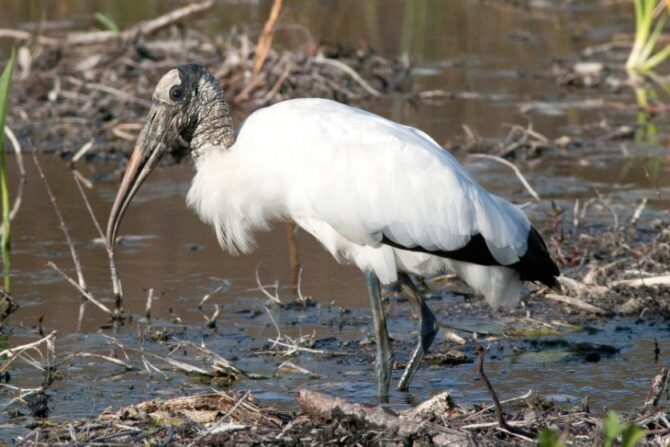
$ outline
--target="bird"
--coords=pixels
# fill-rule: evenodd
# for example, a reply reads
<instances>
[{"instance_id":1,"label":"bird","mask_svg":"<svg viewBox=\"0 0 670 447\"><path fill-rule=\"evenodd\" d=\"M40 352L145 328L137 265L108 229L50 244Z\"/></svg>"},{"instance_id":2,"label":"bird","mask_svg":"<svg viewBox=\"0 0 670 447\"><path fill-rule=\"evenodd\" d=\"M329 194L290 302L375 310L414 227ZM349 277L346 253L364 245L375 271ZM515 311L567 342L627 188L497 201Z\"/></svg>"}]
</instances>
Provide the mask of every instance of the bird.
<instances>
[{"instance_id":1,"label":"bird","mask_svg":"<svg viewBox=\"0 0 670 447\"><path fill-rule=\"evenodd\" d=\"M340 263L353 263L365 274L376 341L375 370L379 399L389 398L392 356L380 286L398 282L408 291L409 300L419 316L419 338L396 388L405 392L438 331L438 322L410 276L428 277L447 271L455 273L494 308L519 304L524 282L538 282L557 289L559 271L538 231L519 207L485 190L450 153L423 131L329 99L311 98L291 99L254 111L236 131L223 90L218 81L200 64L185 64L169 70L156 84L147 121L136 141L110 212L106 237L108 247L113 249L121 220L135 194L172 143L180 139L188 144L196 171L185 201L205 223L212 224L220 246L232 254L248 253L255 248L254 230L267 230L272 220L290 220L319 241Z\"/></svg>"}]
</instances>

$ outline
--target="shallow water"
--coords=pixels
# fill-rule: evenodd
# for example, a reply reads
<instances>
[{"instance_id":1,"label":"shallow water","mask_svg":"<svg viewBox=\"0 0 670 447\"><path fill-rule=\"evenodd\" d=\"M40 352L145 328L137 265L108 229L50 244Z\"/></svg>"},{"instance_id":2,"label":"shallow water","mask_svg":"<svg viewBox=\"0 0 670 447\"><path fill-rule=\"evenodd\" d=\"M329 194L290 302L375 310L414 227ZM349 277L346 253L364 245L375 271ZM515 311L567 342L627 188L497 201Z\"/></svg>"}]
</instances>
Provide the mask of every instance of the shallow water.
<instances>
[{"instance_id":1,"label":"shallow water","mask_svg":"<svg viewBox=\"0 0 670 447\"><path fill-rule=\"evenodd\" d=\"M560 87L548 74L555 59L575 61L584 47L608 41L614 33L631 29L630 11L626 8L601 6L595 1L570 9L539 1L528 9L487 1L462 0L450 2L289 2L284 22L304 24L318 41L359 43L364 41L389 58L408 51L414 61L416 89L445 89L462 97L434 105L411 103L399 95L365 103L365 107L390 118L422 128L446 145L463 143L463 123L485 137L504 137L509 123L532 126L551 139L567 135L577 139L594 127L597 136L608 132L597 128L602 122L632 125L636 119L632 92ZM46 266L50 259L72 274L68 248L31 161L27 160L29 176L22 209L13 225L12 292L22 306L10 319L8 343L13 346L38 338L34 326L42 315L45 332L58 329L58 355L81 350L108 354L115 352L103 335L115 335L124 345L166 355L169 348L137 335L164 328L173 340L200 342L245 370L270 376L283 359L256 354L276 332L264 308L265 298L257 289L256 270L264 284L280 283L282 300L291 299L287 240L283 224L258 235L258 249L251 255L235 257L222 253L211 230L183 205L192 172L190 163L164 167L152 174L124 218L121 233L132 238L120 246L116 259L124 285L126 313L142 316L148 288L154 288L153 327L134 319L115 333L104 326L108 318L89 305L79 335L76 331L80 295ZM355 268L339 265L308 235L298 232L302 295L313 297L318 306L303 310L270 308L283 333L296 337L314 332L320 349L347 353L340 357L305 354L291 360L320 376L312 380L297 374L235 384L239 389L252 389L257 396L291 407L293 391L303 386L358 401L374 402L373 347L358 345L371 334L364 277ZM611 345L621 351L596 363L561 353L534 353L530 342L503 338L492 343L486 369L502 398L515 396L530 388L571 404L589 394L594 410L604 406L625 411L641 405L650 379L661 365L669 364L670 329L667 323L642 323L621 319L595 324L598 330L562 334L561 339ZM586 146L570 147L521 168L544 201L526 208L536 223L548 219L550 200L569 210L576 198L587 200L597 192L611 198L624 219L642 198L650 199L640 224L668 214L670 184L667 127L659 120L656 141L643 144L611 142L588 136ZM104 409L151 398L211 388L157 362L171 381L95 360L79 359L67 366L49 391L51 414L55 419L95 415ZM74 240L91 290L100 298L111 296L106 255L76 189L67 162L52 155L39 156ZM94 11L103 11L123 26L173 8L175 2L120 2L6 2L0 25L31 27L45 9L53 27L88 28ZM453 367L421 367L410 393L393 393L390 404L399 407L449 389L460 403L489 402L472 363ZM241 1L218 3L213 13L197 20L207 32L225 33L233 24L259 30L270 3ZM119 181L118 160L79 162L79 169L95 186L86 192L99 219L105 221ZM467 318L449 312L462 296L442 293L429 302L443 323L497 334L515 321L510 314L477 311ZM510 170L492 162L461 156L463 163L487 188L519 204L530 199ZM416 322L409 318L408 304L393 301L390 329L398 359L405 359L412 345ZM222 306L217 330L204 328L198 301L224 281L230 284L225 292L214 295L204 310L211 315L213 302ZM42 378L29 366L12 371L14 386L37 386ZM585 108L574 105L595 98L632 104L630 108ZM300 45L305 36L287 30L277 44ZM522 106L535 103L535 112L521 113ZM447 349L440 336L434 351ZM655 338L661 355L654 357ZM473 360L476 354L466 348L466 355Z\"/></svg>"}]
</instances>

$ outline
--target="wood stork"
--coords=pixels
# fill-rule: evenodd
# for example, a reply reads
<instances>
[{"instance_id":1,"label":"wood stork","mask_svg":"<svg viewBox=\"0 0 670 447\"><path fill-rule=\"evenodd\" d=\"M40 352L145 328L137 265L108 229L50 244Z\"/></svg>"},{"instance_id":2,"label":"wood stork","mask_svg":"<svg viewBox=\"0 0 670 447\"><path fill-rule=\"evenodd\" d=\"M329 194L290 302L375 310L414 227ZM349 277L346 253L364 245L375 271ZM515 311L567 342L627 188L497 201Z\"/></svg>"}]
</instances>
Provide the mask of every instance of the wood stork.
<instances>
[{"instance_id":1,"label":"wood stork","mask_svg":"<svg viewBox=\"0 0 670 447\"><path fill-rule=\"evenodd\" d=\"M321 242L338 261L354 263L366 274L377 344L376 365L379 396L387 396L391 375L391 352L379 284L400 281L410 292L410 300L420 316L420 336L397 388L405 391L439 328L435 318L407 274L426 276L447 270L455 272L495 308L517 304L524 281L537 281L556 288L559 271L549 254L542 238L519 207L484 190L448 152L424 132L358 109L323 99L293 99L256 111L242 124L237 135L220 85L201 65L189 64L168 71L157 84L147 122L136 143L111 210L107 230L107 242L112 248L120 222L134 195L172 141L179 136L189 143L197 171L185 201L204 221L213 225L220 245L231 253L248 252L254 248L253 230L267 229L270 219L290 219Z\"/></svg>"}]
</instances>

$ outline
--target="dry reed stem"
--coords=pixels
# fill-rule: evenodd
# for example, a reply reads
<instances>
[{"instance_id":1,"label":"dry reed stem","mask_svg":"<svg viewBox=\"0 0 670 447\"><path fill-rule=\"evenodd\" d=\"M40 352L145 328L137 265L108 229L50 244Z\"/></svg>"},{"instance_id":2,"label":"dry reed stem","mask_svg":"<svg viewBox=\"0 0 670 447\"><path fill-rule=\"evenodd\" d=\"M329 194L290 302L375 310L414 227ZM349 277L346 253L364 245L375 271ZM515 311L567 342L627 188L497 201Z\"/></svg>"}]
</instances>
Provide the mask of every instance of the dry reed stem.
<instances>
[{"instance_id":1,"label":"dry reed stem","mask_svg":"<svg viewBox=\"0 0 670 447\"><path fill-rule=\"evenodd\" d=\"M151 311L153 299L154 291L153 287L148 290L145 311L145 316L147 320L151 320Z\"/></svg>"},{"instance_id":2,"label":"dry reed stem","mask_svg":"<svg viewBox=\"0 0 670 447\"><path fill-rule=\"evenodd\" d=\"M179 342L179 347L189 347L203 355L206 358L212 363L212 367L217 371L224 373L232 374L239 377L246 377L247 373L239 369L233 365L228 360L216 353L210 350L203 345L200 346L188 341Z\"/></svg>"},{"instance_id":3,"label":"dry reed stem","mask_svg":"<svg viewBox=\"0 0 670 447\"><path fill-rule=\"evenodd\" d=\"M319 375L307 369L296 364L289 360L286 360L276 367L273 376L277 376L283 371L290 373L297 373L305 376L311 379L317 379L321 377Z\"/></svg>"},{"instance_id":4,"label":"dry reed stem","mask_svg":"<svg viewBox=\"0 0 670 447\"><path fill-rule=\"evenodd\" d=\"M37 157L37 153L34 147L32 153L34 163L35 163L38 173L43 182L50 200L60 224L60 227L64 235L70 250L71 256L74 264L78 279L78 286L83 291L87 291L87 286L83 274L81 264L68 230L55 197L52 191L44 173Z\"/></svg>"},{"instance_id":5,"label":"dry reed stem","mask_svg":"<svg viewBox=\"0 0 670 447\"><path fill-rule=\"evenodd\" d=\"M21 358L30 350L36 350L44 360L45 356L36 348L45 343L47 347L47 358L54 350L55 352L54 343L57 332L58 331L54 330L51 333L36 341L12 348L5 349L0 352L0 358L6 359L0 366L0 372L6 371L16 359ZM35 366L35 362L29 359L29 363ZM43 371L45 368L37 368Z\"/></svg>"},{"instance_id":6,"label":"dry reed stem","mask_svg":"<svg viewBox=\"0 0 670 447\"><path fill-rule=\"evenodd\" d=\"M256 79L266 58L271 47L274 35L274 29L279 18L279 16L282 6L282 0L274 0L272 8L269 16L263 27L263 31L258 40L256 46L256 56L254 62L254 66L252 74L252 83Z\"/></svg>"},{"instance_id":7,"label":"dry reed stem","mask_svg":"<svg viewBox=\"0 0 670 447\"><path fill-rule=\"evenodd\" d=\"M89 292L81 287L76 281L71 278L59 268L56 264L51 261L49 261L47 265L56 271L74 287L81 293L83 297L91 302L104 312L112 316L115 314L107 306L100 302Z\"/></svg>"},{"instance_id":8,"label":"dry reed stem","mask_svg":"<svg viewBox=\"0 0 670 447\"><path fill-rule=\"evenodd\" d=\"M2 407L0 407L0 411L4 411L11 407L14 403L21 402L25 402L26 398L32 395L40 393L44 391L44 387L41 386L36 388L22 388L11 385L4 383L0 383L0 387L13 391L18 392L19 395L13 398Z\"/></svg>"},{"instance_id":9,"label":"dry reed stem","mask_svg":"<svg viewBox=\"0 0 670 447\"><path fill-rule=\"evenodd\" d=\"M72 158L70 162L71 166L72 166L77 163L77 161L87 153L94 147L94 139L91 139L85 143L75 154Z\"/></svg>"},{"instance_id":10,"label":"dry reed stem","mask_svg":"<svg viewBox=\"0 0 670 447\"><path fill-rule=\"evenodd\" d=\"M24 187L27 179L27 175L24 164L21 146L13 131L6 124L5 129L5 134L11 143L15 153L16 160L20 175L18 188L14 203L10 212L10 221L14 219L18 212L22 203Z\"/></svg>"},{"instance_id":11,"label":"dry reed stem","mask_svg":"<svg viewBox=\"0 0 670 447\"><path fill-rule=\"evenodd\" d=\"M272 286L275 290L275 295L271 294L267 289L268 286L262 285L260 278L259 272L259 268L257 267L255 272L255 276L258 287L256 290L259 290L267 297L273 302L281 306L283 304L279 297L278 293L279 287L277 280Z\"/></svg>"},{"instance_id":12,"label":"dry reed stem","mask_svg":"<svg viewBox=\"0 0 670 447\"><path fill-rule=\"evenodd\" d=\"M114 254L114 250L105 243L105 248L108 256L108 260L110 271L110 279L111 279L115 302L113 317L117 319L121 318L123 311L123 295L121 282L118 273L115 262ZM74 175L75 182L83 200L100 238L105 239L105 235L99 222L96 217L91 205L85 193L80 180L77 175Z\"/></svg>"},{"instance_id":13,"label":"dry reed stem","mask_svg":"<svg viewBox=\"0 0 670 447\"><path fill-rule=\"evenodd\" d=\"M630 220L630 226L634 227L635 226L647 204L648 200L647 198L643 198L639 205L636 208Z\"/></svg>"},{"instance_id":14,"label":"dry reed stem","mask_svg":"<svg viewBox=\"0 0 670 447\"><path fill-rule=\"evenodd\" d=\"M128 371L134 370L138 369L128 362L122 360L117 358L99 354L84 352L79 352L75 353L72 353L66 356L63 362L66 362L78 357L84 357L101 359L115 364L123 367L123 368Z\"/></svg>"}]
</instances>

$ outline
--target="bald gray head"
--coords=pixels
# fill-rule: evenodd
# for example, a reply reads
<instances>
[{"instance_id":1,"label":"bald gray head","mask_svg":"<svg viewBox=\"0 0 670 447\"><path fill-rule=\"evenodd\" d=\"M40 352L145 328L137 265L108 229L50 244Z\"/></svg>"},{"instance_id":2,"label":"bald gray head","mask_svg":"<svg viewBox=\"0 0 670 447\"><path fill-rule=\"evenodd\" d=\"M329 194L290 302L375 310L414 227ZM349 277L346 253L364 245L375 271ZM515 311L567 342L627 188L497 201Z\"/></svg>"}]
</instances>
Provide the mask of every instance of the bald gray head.
<instances>
[{"instance_id":1,"label":"bald gray head","mask_svg":"<svg viewBox=\"0 0 670 447\"><path fill-rule=\"evenodd\" d=\"M221 88L217 81L201 65L190 64L178 66L166 73L158 83L153 94L153 103L149 113L148 120L139 136L117 193L108 222L107 233L108 246L113 246L118 227L127 207L139 188L151 171L157 164L165 150L179 136L189 143L192 156L196 158L209 148L218 147L228 148L234 144L235 136L232 119Z\"/></svg>"},{"instance_id":2,"label":"bald gray head","mask_svg":"<svg viewBox=\"0 0 670 447\"><path fill-rule=\"evenodd\" d=\"M174 123L177 127L178 133L184 140L190 144L194 157L198 156L203 148L209 145L230 147L234 142L234 130L231 116L220 85L208 71L200 65L194 64L188 64L179 66L165 74L158 83L153 95L154 107L158 106L174 113Z\"/></svg>"}]
</instances>

